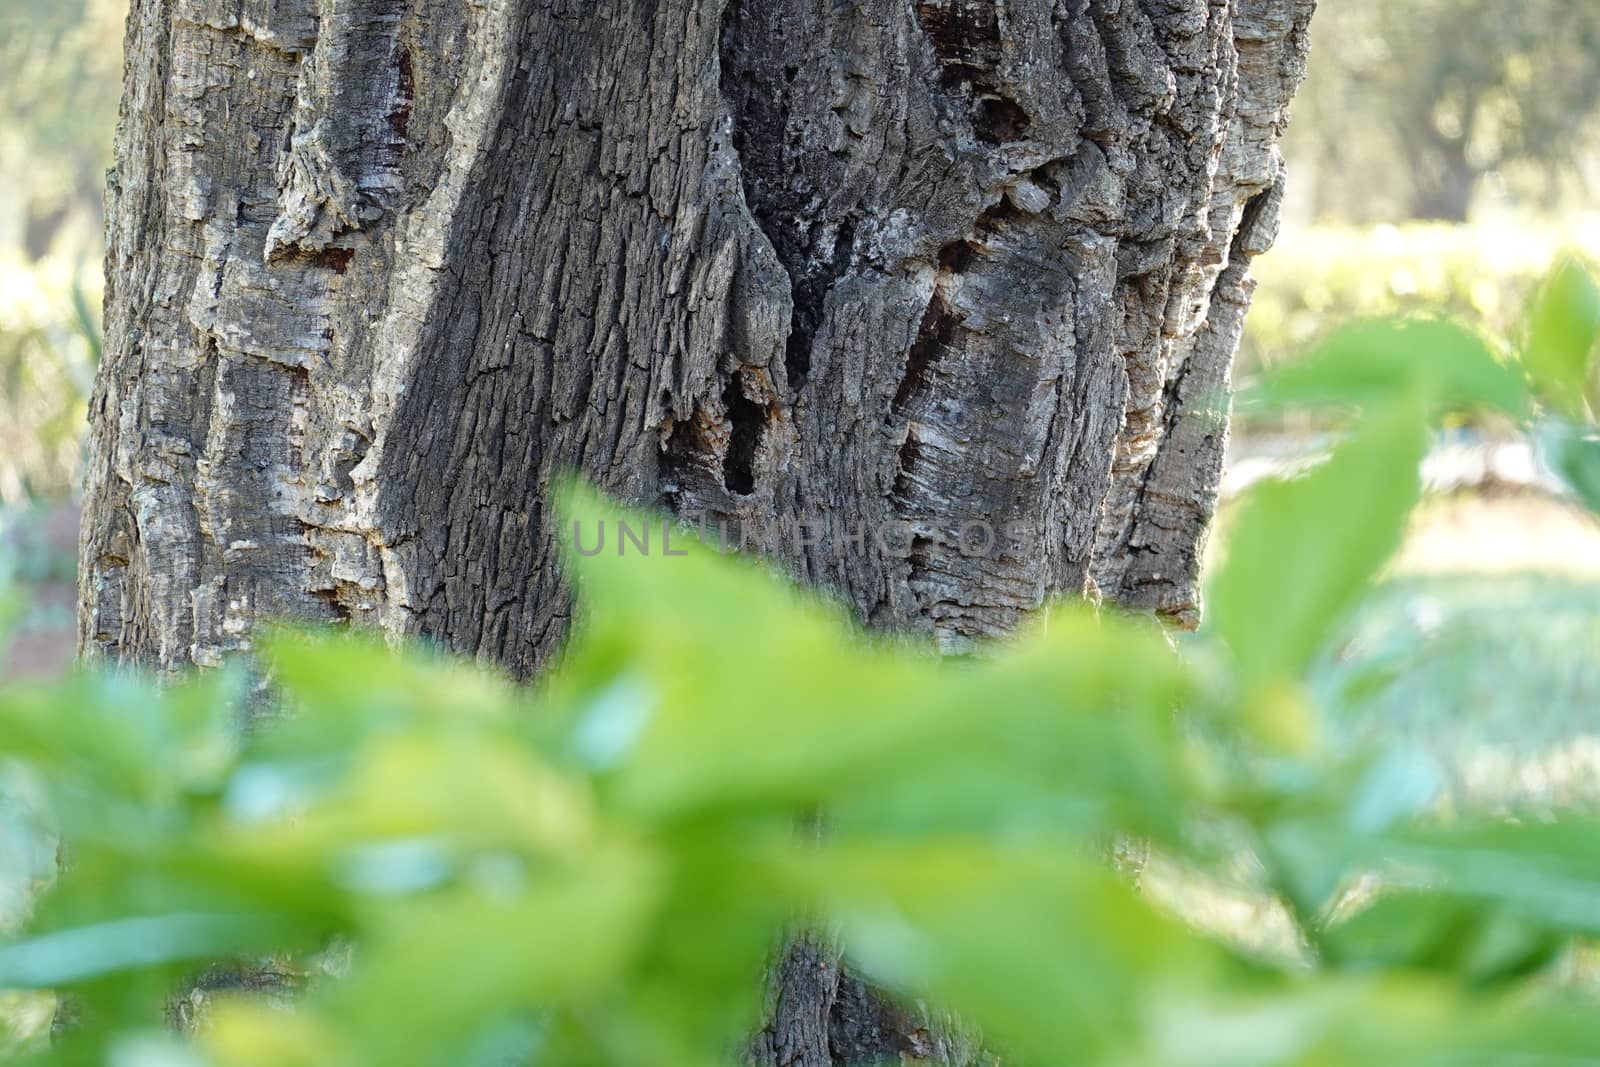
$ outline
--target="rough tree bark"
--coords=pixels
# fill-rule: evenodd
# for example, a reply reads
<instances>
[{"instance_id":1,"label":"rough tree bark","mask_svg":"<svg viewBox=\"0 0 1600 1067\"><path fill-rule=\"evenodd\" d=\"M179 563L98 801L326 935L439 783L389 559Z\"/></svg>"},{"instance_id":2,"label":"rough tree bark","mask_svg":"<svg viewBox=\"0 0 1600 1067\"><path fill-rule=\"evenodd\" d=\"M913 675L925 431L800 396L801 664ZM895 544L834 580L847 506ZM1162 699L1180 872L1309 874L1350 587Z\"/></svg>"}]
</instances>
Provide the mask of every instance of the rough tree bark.
<instances>
[{"instance_id":1,"label":"rough tree bark","mask_svg":"<svg viewBox=\"0 0 1600 1067\"><path fill-rule=\"evenodd\" d=\"M428 637L526 676L550 658L570 618L545 488L571 466L617 494L758 533L775 517L820 524L767 546L801 578L833 588L873 625L925 632L952 649L1007 629L1053 594L1095 594L1192 624L1200 543L1213 506L1225 435L1229 365L1252 289L1248 265L1273 239L1283 176L1276 143L1303 67L1311 0L133 0L125 96L108 203L107 347L94 398L82 550L81 641L84 653L180 670L246 650L260 618L340 619ZM825 958L807 990L785 984L765 1055L775 1063L829 1063L831 1039L859 1050L876 1024ZM1010 533L975 553L961 525L978 519ZM906 535L855 540L860 527Z\"/></svg>"}]
</instances>

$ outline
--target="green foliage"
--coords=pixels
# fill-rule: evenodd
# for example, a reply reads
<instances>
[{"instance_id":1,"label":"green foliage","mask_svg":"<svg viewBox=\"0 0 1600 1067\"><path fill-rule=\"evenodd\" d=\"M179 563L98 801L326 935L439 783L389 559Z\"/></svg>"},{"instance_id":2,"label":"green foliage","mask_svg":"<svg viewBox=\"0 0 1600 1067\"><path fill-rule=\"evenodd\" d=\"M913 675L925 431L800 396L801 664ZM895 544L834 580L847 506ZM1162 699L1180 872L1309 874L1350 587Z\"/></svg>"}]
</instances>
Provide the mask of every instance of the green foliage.
<instances>
[{"instance_id":1,"label":"green foliage","mask_svg":"<svg viewBox=\"0 0 1600 1067\"><path fill-rule=\"evenodd\" d=\"M1319 683L1319 663L1407 521L1429 419L1476 403L1524 412L1533 393L1590 371L1529 357L1530 382L1460 328L1413 323L1357 327L1265 391L1331 405L1352 424L1329 458L1297 479L1266 485L1246 507L1213 590L1214 629L1180 650L1150 623L1063 604L1018 637L961 660L860 631L836 608L753 563L685 544L687 555L571 555L580 614L559 668L530 691L472 665L359 638L283 633L263 643L259 661L285 714L261 717L261 692L241 673L219 672L164 689L127 674L83 675L53 686L0 689L0 757L26 806L66 843L64 866L18 936L0 947L0 986L60 994L74 1021L34 1056L49 1063L319 1064L712 1064L732 1061L760 1015L760 975L787 930L804 921L836 936L854 966L888 990L952 1007L1017 1062L1192 1065L1503 1063L1600 1058L1593 1003L1552 979L1557 964L1600 934L1600 856L1593 820L1440 819L1426 770L1395 755L1327 743L1350 694ZM1161 911L1105 862L1105 842L1132 835L1207 877L1225 880L1243 850L1294 921L1300 958L1281 963ZM264 963L294 986L293 996L217 995L190 1045L152 1029L177 989L219 959ZM573 485L561 508L581 528L647 521ZM1584 301L1543 300L1532 344L1583 336ZM1398 374L1373 354L1410 354Z\"/></svg>"},{"instance_id":2,"label":"green foliage","mask_svg":"<svg viewBox=\"0 0 1600 1067\"><path fill-rule=\"evenodd\" d=\"M1600 291L1593 277L1573 259L1562 263L1540 291L1531 313L1524 359L1529 373L1551 402L1568 414L1582 415L1592 389L1591 370L1597 343L1600 339Z\"/></svg>"},{"instance_id":3,"label":"green foliage","mask_svg":"<svg viewBox=\"0 0 1600 1067\"><path fill-rule=\"evenodd\" d=\"M1345 326L1313 346L1305 356L1275 371L1251 398L1277 408L1287 405L1347 405L1358 408L1364 404L1418 402L1436 417L1459 411L1496 411L1513 416L1525 414L1527 394L1519 371L1499 360L1483 337L1455 323L1434 318L1401 321L1371 320Z\"/></svg>"},{"instance_id":4,"label":"green foliage","mask_svg":"<svg viewBox=\"0 0 1600 1067\"><path fill-rule=\"evenodd\" d=\"M1365 420L1365 424L1306 477L1263 485L1247 504L1230 539L1228 559L1212 585L1211 604L1216 630L1228 645L1245 681L1252 684L1299 677L1399 544L1406 518L1420 496L1419 467L1426 447L1420 390L1399 390ZM1326 381L1343 383L1351 377L1335 362L1318 361L1308 366L1329 370Z\"/></svg>"}]
</instances>

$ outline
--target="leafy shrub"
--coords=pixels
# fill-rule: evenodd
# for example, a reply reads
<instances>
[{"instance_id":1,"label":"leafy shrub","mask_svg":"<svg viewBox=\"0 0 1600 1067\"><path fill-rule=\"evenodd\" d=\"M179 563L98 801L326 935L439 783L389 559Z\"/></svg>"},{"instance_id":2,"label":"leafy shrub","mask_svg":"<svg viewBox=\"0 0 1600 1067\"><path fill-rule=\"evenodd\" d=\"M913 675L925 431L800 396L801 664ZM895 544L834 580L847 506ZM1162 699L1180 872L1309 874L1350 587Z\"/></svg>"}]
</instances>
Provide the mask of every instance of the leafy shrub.
<instances>
[{"instance_id":1,"label":"leafy shrub","mask_svg":"<svg viewBox=\"0 0 1600 1067\"><path fill-rule=\"evenodd\" d=\"M1210 631L1180 651L1149 623L1062 605L1020 637L960 661L858 632L838 611L752 565L712 554L573 557L581 617L560 668L530 692L472 666L354 638L274 637L260 654L288 714L241 728L253 692L241 672L220 672L165 690L120 673L0 693L0 749L18 781L38 790L66 848L63 869L19 938L0 948L0 986L59 991L72 1020L39 1058L68 1064L710 1064L732 1061L760 1014L760 974L785 931L802 919L835 935L855 966L888 990L952 1006L1017 1062L1191 1065L1520 1063L1600 1057L1595 1005L1550 978L1555 965L1600 931L1600 852L1593 820L1441 820L1401 764L1324 743L1329 714L1305 678L1394 546L1415 497L1427 422L1468 403L1527 414L1529 385L1466 329L1426 322L1355 329L1268 384L1267 395L1355 413L1351 433L1309 474L1263 487L1243 509L1212 590ZM1165 914L1104 862L1104 841L1138 837L1197 877L1225 880L1243 853L1291 918L1297 944L1285 960ZM1600 318L1594 283L1570 266L1544 288L1525 364L1550 406L1549 436L1581 488L1596 455L1573 384L1586 381ZM208 1004L191 1045L152 1026L186 980L225 959L244 960L254 990ZM622 513L577 487L563 508L588 528Z\"/></svg>"}]
</instances>

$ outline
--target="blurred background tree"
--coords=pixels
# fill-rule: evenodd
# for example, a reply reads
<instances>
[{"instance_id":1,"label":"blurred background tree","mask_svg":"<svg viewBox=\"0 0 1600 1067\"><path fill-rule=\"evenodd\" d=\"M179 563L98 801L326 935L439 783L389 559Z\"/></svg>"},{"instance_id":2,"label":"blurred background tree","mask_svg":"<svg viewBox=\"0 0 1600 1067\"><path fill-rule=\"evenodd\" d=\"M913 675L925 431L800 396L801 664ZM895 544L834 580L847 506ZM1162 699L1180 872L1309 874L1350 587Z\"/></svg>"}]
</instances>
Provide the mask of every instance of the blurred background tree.
<instances>
[{"instance_id":1,"label":"blurred background tree","mask_svg":"<svg viewBox=\"0 0 1600 1067\"><path fill-rule=\"evenodd\" d=\"M98 249L104 172L111 162L111 138L120 87L122 18L126 8L125 0L8 0L0 9L0 144L0 177L9 193L0 203L0 236L35 262L47 256L60 239L73 244L72 253Z\"/></svg>"},{"instance_id":2,"label":"blurred background tree","mask_svg":"<svg viewBox=\"0 0 1600 1067\"><path fill-rule=\"evenodd\" d=\"M101 244L101 197L120 87L122 0L9 0L0 7L0 184L7 192L0 199L0 507L66 496L76 486L84 401L98 354L99 263Z\"/></svg>"},{"instance_id":3,"label":"blurred background tree","mask_svg":"<svg viewBox=\"0 0 1600 1067\"><path fill-rule=\"evenodd\" d=\"M1316 55L1288 137L1289 156L1306 164L1297 193L1310 202L1313 215L1357 222L1432 220L1465 223L1486 193L1503 203L1555 210L1580 198L1584 169L1593 165L1600 113L1600 3L1551 0L1338 0L1325 6L1315 31Z\"/></svg>"}]
</instances>

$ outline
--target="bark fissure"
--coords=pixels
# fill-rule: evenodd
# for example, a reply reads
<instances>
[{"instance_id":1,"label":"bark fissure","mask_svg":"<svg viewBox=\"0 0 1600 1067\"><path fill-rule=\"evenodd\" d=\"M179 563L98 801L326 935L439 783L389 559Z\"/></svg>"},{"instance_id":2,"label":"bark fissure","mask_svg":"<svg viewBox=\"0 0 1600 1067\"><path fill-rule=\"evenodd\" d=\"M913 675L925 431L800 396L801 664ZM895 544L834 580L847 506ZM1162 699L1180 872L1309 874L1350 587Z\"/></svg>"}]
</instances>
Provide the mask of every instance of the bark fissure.
<instances>
[{"instance_id":1,"label":"bark fissure","mask_svg":"<svg viewBox=\"0 0 1600 1067\"><path fill-rule=\"evenodd\" d=\"M721 92L732 119L732 144L738 155L745 202L788 275L792 308L784 359L785 377L791 397L798 395L810 372L812 350L828 296L836 282L851 268L857 222L853 214L817 219L813 213L819 197L826 194L796 173L796 151L813 132L805 127L808 116L794 114L800 66L792 63L776 67L758 66L744 61L763 39L782 33L781 10L773 5L732 2L723 16L718 56Z\"/></svg>"},{"instance_id":2,"label":"bark fissure","mask_svg":"<svg viewBox=\"0 0 1600 1067\"><path fill-rule=\"evenodd\" d=\"M915 5L916 18L933 47L941 69L939 82L943 88L958 92L964 99L974 135L987 145L998 145L1023 140L1032 120L1024 108L1004 91L1000 68L1004 59L1001 22L1002 5L996 0L920 0Z\"/></svg>"},{"instance_id":3,"label":"bark fissure","mask_svg":"<svg viewBox=\"0 0 1600 1067\"><path fill-rule=\"evenodd\" d=\"M745 395L743 376L737 373L730 377L723 399L730 424L729 438L722 464L724 485L729 491L746 497L754 492L757 455L768 418L767 410Z\"/></svg>"}]
</instances>

